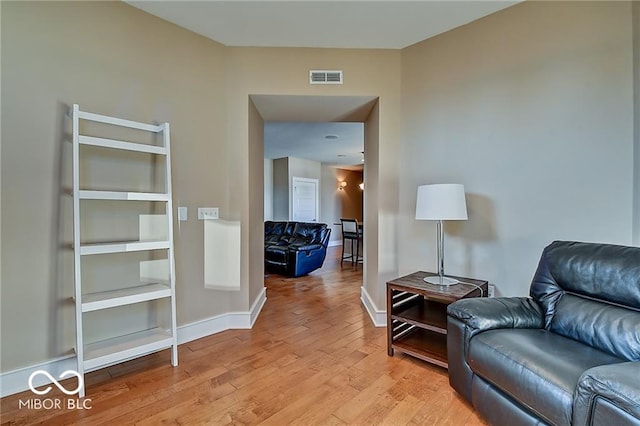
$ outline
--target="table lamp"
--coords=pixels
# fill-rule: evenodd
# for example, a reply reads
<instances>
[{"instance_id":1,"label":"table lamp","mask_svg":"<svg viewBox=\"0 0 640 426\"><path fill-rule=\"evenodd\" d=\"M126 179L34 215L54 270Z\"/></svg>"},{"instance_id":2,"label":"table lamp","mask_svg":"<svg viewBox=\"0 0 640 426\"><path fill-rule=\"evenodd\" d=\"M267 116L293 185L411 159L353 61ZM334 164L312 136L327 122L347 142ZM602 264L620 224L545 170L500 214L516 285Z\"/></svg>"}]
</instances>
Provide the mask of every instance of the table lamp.
<instances>
[{"instance_id":1,"label":"table lamp","mask_svg":"<svg viewBox=\"0 0 640 426\"><path fill-rule=\"evenodd\" d=\"M424 278L425 282L436 285L447 286L458 284L458 279L444 276L444 235L443 220L468 220L466 205L464 186L460 184L433 184L418 186L416 208L416 220L433 220L437 221L437 251L438 275Z\"/></svg>"}]
</instances>

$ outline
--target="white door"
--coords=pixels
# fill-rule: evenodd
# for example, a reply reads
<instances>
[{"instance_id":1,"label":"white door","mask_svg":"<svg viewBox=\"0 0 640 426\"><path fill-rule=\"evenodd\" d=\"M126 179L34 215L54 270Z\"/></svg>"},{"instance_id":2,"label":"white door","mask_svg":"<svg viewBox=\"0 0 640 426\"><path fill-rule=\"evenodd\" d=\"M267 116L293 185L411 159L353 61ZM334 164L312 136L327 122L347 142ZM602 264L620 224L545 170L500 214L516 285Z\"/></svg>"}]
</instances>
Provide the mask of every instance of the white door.
<instances>
[{"instance_id":1,"label":"white door","mask_svg":"<svg viewBox=\"0 0 640 426\"><path fill-rule=\"evenodd\" d=\"M311 222L316 222L318 219L318 206L319 202L318 179L313 179L294 177L292 179L293 186L292 191L292 221Z\"/></svg>"}]
</instances>

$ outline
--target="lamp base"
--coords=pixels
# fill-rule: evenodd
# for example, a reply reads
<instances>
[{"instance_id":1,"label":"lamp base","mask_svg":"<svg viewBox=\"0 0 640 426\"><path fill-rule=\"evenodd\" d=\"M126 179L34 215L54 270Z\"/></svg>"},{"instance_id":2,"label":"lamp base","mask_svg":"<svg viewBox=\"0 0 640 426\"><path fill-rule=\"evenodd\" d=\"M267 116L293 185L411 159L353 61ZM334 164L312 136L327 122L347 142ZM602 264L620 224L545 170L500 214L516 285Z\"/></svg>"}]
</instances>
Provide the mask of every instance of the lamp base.
<instances>
[{"instance_id":1,"label":"lamp base","mask_svg":"<svg viewBox=\"0 0 640 426\"><path fill-rule=\"evenodd\" d=\"M430 284L441 286L449 286L458 284L460 281L454 278L452 278L444 276L439 276L435 275L437 276L430 276L423 278L423 282L424 281Z\"/></svg>"}]
</instances>

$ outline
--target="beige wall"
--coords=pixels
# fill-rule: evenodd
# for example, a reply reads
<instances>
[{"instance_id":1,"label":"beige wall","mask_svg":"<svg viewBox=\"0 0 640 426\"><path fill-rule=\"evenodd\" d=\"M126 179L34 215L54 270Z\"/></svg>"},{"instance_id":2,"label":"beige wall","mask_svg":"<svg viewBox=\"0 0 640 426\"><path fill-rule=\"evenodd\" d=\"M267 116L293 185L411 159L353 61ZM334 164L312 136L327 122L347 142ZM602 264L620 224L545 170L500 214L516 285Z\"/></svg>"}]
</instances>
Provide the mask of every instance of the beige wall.
<instances>
[{"instance_id":1,"label":"beige wall","mask_svg":"<svg viewBox=\"0 0 640 426\"><path fill-rule=\"evenodd\" d=\"M363 286L366 293L365 297L369 297L378 311L384 311L386 302L385 291L386 282L398 274L397 229L398 205L398 171L400 164L393 164L397 161L398 147L386 147L380 136L381 106L378 101L372 109L364 127L365 150L366 160L364 170L364 178L366 182L366 193L364 197L364 232L363 236L364 256ZM395 162L383 161L388 154Z\"/></svg>"},{"instance_id":2,"label":"beige wall","mask_svg":"<svg viewBox=\"0 0 640 426\"><path fill-rule=\"evenodd\" d=\"M72 290L69 253L60 249L61 243L70 240L70 199L60 194L69 174L68 150L62 149L63 115L71 103L79 103L84 109L141 121L169 121L172 127L174 205L189 207L190 220L176 228L177 305L179 326L229 312L247 311L263 289L263 198L262 119L250 101L250 94L358 96L363 95L378 97L385 114L379 121L381 167L388 171L379 176L397 193L392 173L396 173L400 123L400 52L333 49L269 49L227 48L119 2L54 3L2 2L2 105L2 136L2 367L3 372L67 354L73 345L74 328L72 306L67 302ZM197 207L219 206L222 219L242 221L241 292L204 290L203 278L203 223L194 219ZM343 68L346 77L344 86L310 86L306 78L309 68ZM390 244L395 238L392 232L385 232ZM377 275L371 276L372 285L377 286Z\"/></svg>"},{"instance_id":3,"label":"beige wall","mask_svg":"<svg viewBox=\"0 0 640 426\"><path fill-rule=\"evenodd\" d=\"M527 2L401 51L326 49L227 48L119 2L53 3L1 2L2 102L1 308L3 372L67 354L74 341L68 252L59 249L70 237L69 197L60 193L69 179L68 149L63 142L64 113L72 102L86 109L142 121L170 121L172 128L174 205L189 207L190 219L176 228L178 324L183 325L229 312L248 310L263 289L263 178L262 118L249 98L255 94L337 96L371 96L378 99L365 124L365 269L363 286L379 311L385 307L385 282L401 273L434 265L434 226L413 220L415 190L420 183L455 180L467 185L470 221L448 231L447 265L451 271L491 279L503 294L525 294L541 248L554 238L631 242L634 165L632 35L631 4L619 2ZM203 289L203 223L194 219L196 207L219 206L221 218L242 222L241 292L228 292ZM344 86L310 86L307 80L308 69L344 69ZM636 153L635 170L637 177L640 161ZM635 147L640 146L636 123Z\"/></svg>"},{"instance_id":4,"label":"beige wall","mask_svg":"<svg viewBox=\"0 0 640 426\"><path fill-rule=\"evenodd\" d=\"M489 279L503 295L526 295L542 248L555 239L592 241L630 244L632 235L633 153L633 87L631 5L626 2L526 2L406 49L402 52L403 138L401 161L399 255L401 273L421 268L433 269L435 262L435 224L414 220L416 189L421 183L463 183L467 192L469 221L447 225L446 268L450 273Z\"/></svg>"},{"instance_id":5,"label":"beige wall","mask_svg":"<svg viewBox=\"0 0 640 426\"><path fill-rule=\"evenodd\" d=\"M367 226L383 226L380 240L373 238L367 243L373 251L383 250L384 270L373 266L369 273L365 272L365 285L373 289L374 303L383 310L384 304L384 282L397 273L397 263L395 247L395 218L397 214L397 192L398 149L400 137L400 52L388 50L257 48L229 48L227 52L228 67L231 71L227 84L227 126L228 136L231 141L245 141L248 119L246 106L250 95L288 95L373 96L379 98L376 110L382 112L375 121L376 134L381 142L377 145L365 143L368 165L364 166L376 170L383 194L380 199L385 207L385 221L372 220ZM308 69L342 69L346 78L344 85L328 86L308 85ZM247 157L249 149L255 149L239 142L234 147L233 168L236 181L246 186L247 182L242 176L246 171L246 163L242 164L241 159ZM263 248L262 236L250 242L248 235L242 243L256 246L252 249L258 254L258 246ZM377 215L380 207L372 203L370 215ZM244 223L249 219L242 212L234 212L240 215ZM251 259L251 265L258 265L263 259ZM247 204L234 204L246 209ZM250 287L258 286L258 283L248 283ZM378 234L378 229L372 230L370 234ZM378 186L374 185L372 191Z\"/></svg>"},{"instance_id":6,"label":"beige wall","mask_svg":"<svg viewBox=\"0 0 640 426\"><path fill-rule=\"evenodd\" d=\"M329 243L331 244L341 240L341 227L335 224L339 222L341 208L339 202L339 196L337 187L338 181L337 168L323 164L321 170L321 189L320 221L327 224L332 230Z\"/></svg>"},{"instance_id":7,"label":"beige wall","mask_svg":"<svg viewBox=\"0 0 640 426\"><path fill-rule=\"evenodd\" d=\"M248 257L243 258L250 264L248 297L243 293L243 300L247 300L247 309L256 300L264 288L264 193L263 189L264 169L264 122L252 101L248 101L249 132L248 143L251 148L249 152L249 188L248 192L249 222L242 228L247 230L250 243Z\"/></svg>"},{"instance_id":8,"label":"beige wall","mask_svg":"<svg viewBox=\"0 0 640 426\"><path fill-rule=\"evenodd\" d=\"M321 182L321 163L319 162L300 158L288 157L289 166L288 187L288 204L289 220L293 220L293 178L295 177L313 179L318 179L318 187L319 195L322 189ZM321 206L318 206L318 211L320 210ZM319 204L321 203L321 199L319 199Z\"/></svg>"},{"instance_id":9,"label":"beige wall","mask_svg":"<svg viewBox=\"0 0 640 426\"><path fill-rule=\"evenodd\" d=\"M273 168L273 184L272 188L273 198L273 218L277 221L285 221L289 219L289 163L288 158L280 158L272 160Z\"/></svg>"},{"instance_id":10,"label":"beige wall","mask_svg":"<svg viewBox=\"0 0 640 426\"><path fill-rule=\"evenodd\" d=\"M635 173L634 188L634 244L640 246L640 2L632 2L633 22L633 29L634 81L634 169Z\"/></svg>"},{"instance_id":11,"label":"beige wall","mask_svg":"<svg viewBox=\"0 0 640 426\"><path fill-rule=\"evenodd\" d=\"M359 211L351 209L350 217L358 217L361 221L362 213L362 192L356 187L362 180L362 172L356 172L339 169L324 164L320 164L320 216L319 221L328 225L332 230L330 238L330 243L337 241L341 242L340 226L336 224L342 215L344 193L338 190L338 181L348 175L352 177L350 181L351 189L356 188L359 193L353 194L357 199L358 195L360 199L360 206ZM282 180L284 188L280 193L287 194L288 158L273 160L265 159L265 180L271 183L268 187L265 183L265 203L270 195L277 192L273 185L273 167L274 161L282 166L283 172ZM288 220L287 211L288 203L285 199L281 204L284 206L280 209L285 214L281 220ZM272 201L270 210L265 206L265 220L270 220L268 214L274 215L269 212L274 211ZM305 176L315 178L317 176ZM354 200L349 202L353 204Z\"/></svg>"},{"instance_id":12,"label":"beige wall","mask_svg":"<svg viewBox=\"0 0 640 426\"><path fill-rule=\"evenodd\" d=\"M263 181L264 188L264 220L273 220L274 214L274 208L273 197L274 191L273 184L274 186L273 175L274 171L273 166L273 159L264 158L264 183Z\"/></svg>"},{"instance_id":13,"label":"beige wall","mask_svg":"<svg viewBox=\"0 0 640 426\"><path fill-rule=\"evenodd\" d=\"M363 172L343 169L337 169L337 179L333 186L337 189L337 184L342 181L347 182L347 186L342 190L335 191L341 207L339 218L354 218L361 222L363 221L363 192L358 186L363 180Z\"/></svg>"},{"instance_id":14,"label":"beige wall","mask_svg":"<svg viewBox=\"0 0 640 426\"><path fill-rule=\"evenodd\" d=\"M332 229L332 233L329 242L342 243L340 218L356 218L359 222L363 222L363 191L359 189L358 185L363 181L363 172L337 168L333 166L322 165L322 191L321 214L321 221L328 224ZM342 190L340 190L338 184L343 181L347 182L347 186Z\"/></svg>"},{"instance_id":15,"label":"beige wall","mask_svg":"<svg viewBox=\"0 0 640 426\"><path fill-rule=\"evenodd\" d=\"M321 171L321 163L314 161L300 158L290 157L286 157L273 160L275 176L271 190L271 193L276 194L273 201L273 208L275 220L285 221L292 220L293 214L293 177L316 179L319 181L319 191L322 192ZM319 208L322 209L322 198L320 197L320 204Z\"/></svg>"},{"instance_id":16,"label":"beige wall","mask_svg":"<svg viewBox=\"0 0 640 426\"><path fill-rule=\"evenodd\" d=\"M63 116L73 102L84 109L146 122L170 122L172 133L174 206L189 206L190 220L176 228L177 305L179 325L229 311L229 294L203 289L203 223L194 219L197 206L219 206L222 218L227 215L228 193L233 191L228 176L231 165L226 160L224 89L224 49L221 45L158 19L120 2L2 2L2 234L1 309L2 339L1 368L3 372L67 354L73 346L74 327L72 306L69 302L73 283L69 251L60 247L71 240L71 198L61 192L70 185L70 144L63 141L66 123Z\"/></svg>"}]
</instances>

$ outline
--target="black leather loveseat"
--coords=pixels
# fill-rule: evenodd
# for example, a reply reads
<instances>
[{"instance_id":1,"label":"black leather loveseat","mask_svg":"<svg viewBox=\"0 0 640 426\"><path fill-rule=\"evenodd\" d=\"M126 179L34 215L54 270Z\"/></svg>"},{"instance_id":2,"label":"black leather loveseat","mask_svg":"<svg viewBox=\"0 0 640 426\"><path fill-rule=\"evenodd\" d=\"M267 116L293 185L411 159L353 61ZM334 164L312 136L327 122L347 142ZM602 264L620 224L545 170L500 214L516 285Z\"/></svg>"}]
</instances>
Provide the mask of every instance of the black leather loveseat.
<instances>
[{"instance_id":1,"label":"black leather loveseat","mask_svg":"<svg viewBox=\"0 0 640 426\"><path fill-rule=\"evenodd\" d=\"M450 384L492 425L640 425L640 248L610 245L557 241L545 248L530 289L530 298L464 299L448 306L448 355Z\"/></svg>"},{"instance_id":2,"label":"black leather loveseat","mask_svg":"<svg viewBox=\"0 0 640 426\"><path fill-rule=\"evenodd\" d=\"M326 224L318 223L265 221L265 267L266 271L294 277L298 277L306 274L321 267L326 257L327 247L331 230Z\"/></svg>"}]
</instances>

